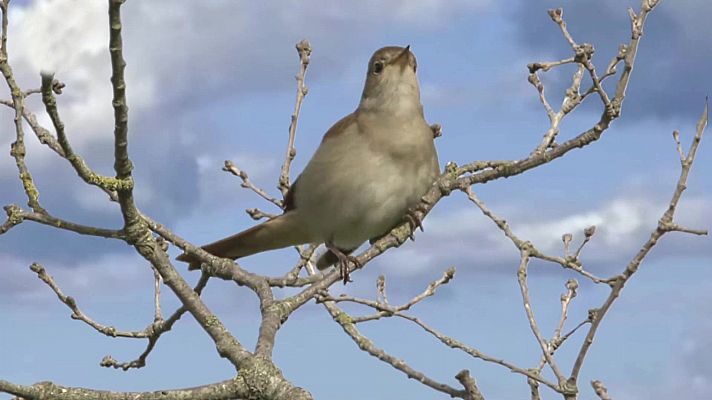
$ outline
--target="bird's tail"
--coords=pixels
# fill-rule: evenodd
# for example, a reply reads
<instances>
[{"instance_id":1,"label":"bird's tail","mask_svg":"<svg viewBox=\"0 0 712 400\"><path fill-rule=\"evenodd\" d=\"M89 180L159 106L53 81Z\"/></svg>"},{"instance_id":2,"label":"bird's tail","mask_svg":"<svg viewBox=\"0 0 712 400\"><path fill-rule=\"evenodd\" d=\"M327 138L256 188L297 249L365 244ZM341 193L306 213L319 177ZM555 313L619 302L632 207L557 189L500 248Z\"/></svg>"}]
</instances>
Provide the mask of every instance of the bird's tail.
<instances>
[{"instance_id":1,"label":"bird's tail","mask_svg":"<svg viewBox=\"0 0 712 400\"><path fill-rule=\"evenodd\" d=\"M236 234L203 246L202 249L215 256L234 259L247 256L261 252L309 242L310 238L306 233L301 222L296 216L294 212L289 212ZM177 257L177 260L189 263L189 269L200 269L200 263L195 256L184 253Z\"/></svg>"}]
</instances>

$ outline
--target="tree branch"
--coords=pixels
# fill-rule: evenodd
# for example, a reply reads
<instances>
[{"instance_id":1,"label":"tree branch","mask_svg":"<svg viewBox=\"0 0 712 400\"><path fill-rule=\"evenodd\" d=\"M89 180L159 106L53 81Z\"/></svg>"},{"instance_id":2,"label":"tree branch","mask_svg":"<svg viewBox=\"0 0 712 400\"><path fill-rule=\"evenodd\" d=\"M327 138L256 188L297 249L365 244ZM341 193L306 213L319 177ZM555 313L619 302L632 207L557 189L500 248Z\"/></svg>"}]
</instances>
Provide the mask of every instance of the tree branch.
<instances>
[{"instance_id":1,"label":"tree branch","mask_svg":"<svg viewBox=\"0 0 712 400\"><path fill-rule=\"evenodd\" d=\"M281 169L278 187L285 197L290 186L290 170L291 164L296 154L296 150L294 146L297 125L302 103L304 98L307 94L308 90L304 83L305 74L309 63L312 50L310 43L306 40L302 40L296 46L300 59L300 68L299 72L296 76L297 84L297 91L294 111L291 117L289 129L289 133L288 146L284 162Z\"/></svg>"},{"instance_id":2,"label":"tree branch","mask_svg":"<svg viewBox=\"0 0 712 400\"><path fill-rule=\"evenodd\" d=\"M0 379L0 392L8 393L26 400L42 399L63 400L80 400L91 399L114 400L164 400L168 399L181 400L230 400L238 398L248 398L251 390L242 380L232 379L203 386L183 389L165 390L150 392L114 392L74 387L69 387L57 385L50 382L43 382L30 386L19 385Z\"/></svg>"},{"instance_id":3,"label":"tree branch","mask_svg":"<svg viewBox=\"0 0 712 400\"><path fill-rule=\"evenodd\" d=\"M223 171L229 172L234 175L240 178L242 181L241 187L249 189L264 199L280 208L280 210L283 206L283 202L267 194L266 191L254 185L254 184L249 178L247 174L244 170L239 169L232 161L226 160L224 163ZM254 217L252 219L260 219Z\"/></svg>"},{"instance_id":4,"label":"tree branch","mask_svg":"<svg viewBox=\"0 0 712 400\"><path fill-rule=\"evenodd\" d=\"M682 165L681 172L674 192L668 208L660 219L657 228L651 233L650 238L646 241L633 259L627 265L624 271L619 275L612 285L610 294L601 306L593 311L591 326L580 349L568 380L570 385L575 385L589 349L593 341L602 320L614 302L619 296L626 283L637 271L642 262L663 235L671 230L665 228L673 222L674 214L686 185L689 172L694 161L698 147L708 121L708 106L706 101L704 110L697 124L695 135ZM645 10L644 7L641 16Z\"/></svg>"},{"instance_id":5,"label":"tree branch","mask_svg":"<svg viewBox=\"0 0 712 400\"><path fill-rule=\"evenodd\" d=\"M104 367L111 367L117 369L121 369L125 371L132 368L141 368L145 366L147 357L151 353L162 334L170 331L175 323L188 311L185 305L178 308L167 320L157 319L145 330L148 341L147 347L144 351L137 359L127 362L118 362L110 356L105 356L100 365ZM209 280L209 275L202 274L194 290L199 296Z\"/></svg>"},{"instance_id":6,"label":"tree branch","mask_svg":"<svg viewBox=\"0 0 712 400\"><path fill-rule=\"evenodd\" d=\"M63 151L63 157L69 161L79 176L88 184L93 185L110 192L129 189L134 185L132 179L118 179L99 175L88 167L85 162L79 155L75 154L65 133L64 125L60 118L53 90L55 80L52 74L43 73L41 76L42 84L41 90L43 103L56 131L59 144Z\"/></svg>"},{"instance_id":7,"label":"tree branch","mask_svg":"<svg viewBox=\"0 0 712 400\"><path fill-rule=\"evenodd\" d=\"M55 293L61 302L63 303L72 311L71 318L76 320L80 320L90 326L98 332L106 336L113 337L136 338L144 338L148 337L148 329L141 331L121 331L112 326L103 325L93 320L81 311L73 297L65 295L50 275L46 271L43 266L37 263L33 263L29 268L37 274L38 278L47 284Z\"/></svg>"}]
</instances>

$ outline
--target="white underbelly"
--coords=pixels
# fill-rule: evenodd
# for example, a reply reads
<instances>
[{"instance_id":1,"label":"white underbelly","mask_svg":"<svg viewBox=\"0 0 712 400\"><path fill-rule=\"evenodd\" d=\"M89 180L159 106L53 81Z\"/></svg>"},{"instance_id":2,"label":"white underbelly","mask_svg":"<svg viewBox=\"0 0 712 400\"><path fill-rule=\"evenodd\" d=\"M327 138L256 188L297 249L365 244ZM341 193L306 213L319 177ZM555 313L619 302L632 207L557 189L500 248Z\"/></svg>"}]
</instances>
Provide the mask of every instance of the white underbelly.
<instances>
[{"instance_id":1,"label":"white underbelly","mask_svg":"<svg viewBox=\"0 0 712 400\"><path fill-rule=\"evenodd\" d=\"M371 149L362 141L350 143L349 151L340 153L338 159L333 159L318 166L320 160L314 160L308 168L314 169L304 173L300 180L297 192L297 209L303 216L310 216L304 222L306 228L311 232L315 242L330 241L339 248L348 249L354 248L369 239L385 233L403 219L408 208L416 204L420 197L426 192L434 178L431 163L396 162L388 155L375 149Z\"/></svg>"}]
</instances>

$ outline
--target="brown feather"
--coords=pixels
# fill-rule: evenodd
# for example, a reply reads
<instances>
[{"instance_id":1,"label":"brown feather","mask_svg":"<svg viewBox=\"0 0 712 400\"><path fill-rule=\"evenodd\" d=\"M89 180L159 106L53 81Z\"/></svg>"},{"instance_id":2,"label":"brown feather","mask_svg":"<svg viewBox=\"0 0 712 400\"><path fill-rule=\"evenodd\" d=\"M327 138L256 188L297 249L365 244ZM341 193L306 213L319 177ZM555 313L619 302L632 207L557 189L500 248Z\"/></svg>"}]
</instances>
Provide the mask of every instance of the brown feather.
<instances>
[{"instance_id":1,"label":"brown feather","mask_svg":"<svg viewBox=\"0 0 712 400\"><path fill-rule=\"evenodd\" d=\"M263 223L236 234L206 245L201 248L214 256L235 259L270 250L282 248L293 245L307 243L311 240L301 227L301 224L294 211L286 213ZM185 253L177 257L177 261L189 262L189 269L199 269L200 263L195 257Z\"/></svg>"},{"instance_id":2,"label":"brown feather","mask_svg":"<svg viewBox=\"0 0 712 400\"><path fill-rule=\"evenodd\" d=\"M344 117L334 124L325 134L322 139L322 143L330 139L338 136L342 133L346 131L346 127L353 123L357 123L357 115L358 111L354 112Z\"/></svg>"}]
</instances>

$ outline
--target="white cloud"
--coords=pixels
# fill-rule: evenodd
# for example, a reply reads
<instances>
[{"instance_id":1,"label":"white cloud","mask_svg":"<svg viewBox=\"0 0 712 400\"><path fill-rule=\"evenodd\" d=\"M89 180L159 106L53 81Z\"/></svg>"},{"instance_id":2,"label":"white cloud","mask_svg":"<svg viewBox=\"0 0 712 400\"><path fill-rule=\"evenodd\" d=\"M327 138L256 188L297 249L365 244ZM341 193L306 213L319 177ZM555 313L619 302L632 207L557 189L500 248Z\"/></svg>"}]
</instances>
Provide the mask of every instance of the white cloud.
<instances>
[{"instance_id":1,"label":"white cloud","mask_svg":"<svg viewBox=\"0 0 712 400\"><path fill-rule=\"evenodd\" d=\"M596 240L602 241L605 247L619 249L630 247L642 231L648 232L655 225L663 210L663 203L657 202L642 198L618 198L597 209L557 218L556 220L532 221L524 223L515 229L521 237L531 241L546 251L555 251L561 248L561 238L564 233L573 233L579 240L582 236L582 231L586 228L593 225L597 226Z\"/></svg>"},{"instance_id":2,"label":"white cloud","mask_svg":"<svg viewBox=\"0 0 712 400\"><path fill-rule=\"evenodd\" d=\"M287 79L293 74L294 62L282 62L295 54L288 50L298 38L311 35L330 38L329 42L319 44L319 53L332 55L326 62L338 60L331 70L335 74L348 65L354 39L350 32L357 29L364 35L377 35L370 27L385 24L410 24L420 30L431 28L442 20L464 10L478 10L488 6L489 0L445 2L431 0L379 2L374 1L326 4L313 2L262 2L257 5L242 2L218 1L201 4L197 8L192 2L175 2L168 9L163 2L147 0L123 6L125 51L128 92L132 116L146 111L162 102L176 101L178 96L197 96L253 90L257 82L270 83L277 75ZM112 127L110 72L108 45L108 17L105 2L95 1L78 3L74 0L38 0L12 14L9 38L11 61L24 82L31 82L37 87L39 70L54 71L67 85L66 93L61 96L60 104L67 128L77 132L72 136L76 147L98 134L108 138ZM335 22L346 25L338 30L331 29ZM261 23L268 18L273 24Z\"/></svg>"},{"instance_id":3,"label":"white cloud","mask_svg":"<svg viewBox=\"0 0 712 400\"><path fill-rule=\"evenodd\" d=\"M37 1L18 14L12 16L9 36L10 58L16 72L29 87L39 87L39 71L55 72L57 78L68 85L59 101L60 111L75 148L83 148L91 138L100 135L108 139L113 128L113 111L111 105L112 91L109 80L110 68L108 49L108 15L105 3L96 1L82 3L79 7L76 1L60 0L56 1ZM153 74L140 72L135 69L127 69L127 79L131 84L128 97L133 110L144 110L152 106L155 95L154 86L155 78ZM46 127L50 126L48 117L42 112L38 112L39 121Z\"/></svg>"},{"instance_id":4,"label":"white cloud","mask_svg":"<svg viewBox=\"0 0 712 400\"><path fill-rule=\"evenodd\" d=\"M124 38L132 143L135 147L143 138L150 137L150 155L146 161L135 157L144 170L164 161L187 162L201 154L206 147L215 148L228 139L194 135L206 126L204 113L192 112L222 99L287 87L292 91L296 59L292 44L304 37L314 39L315 57L321 67L310 72L310 81L317 81L325 74L336 76L362 65L371 49L364 49L364 39L380 37L382 26L400 25L417 32L435 28L446 19L467 12L479 11L489 6L489 0L442 2L429 0L381 2L355 2L325 5L321 2L238 2L221 0L201 3L197 8L192 2L174 2L168 9L160 0L128 2L123 8ZM105 1L37 0L21 7L11 7L9 43L10 57L17 79L24 89L39 87L39 71L53 71L67 86L58 100L60 113L73 146L94 168L109 167L108 153L94 150L110 148L113 128L112 93L109 78L111 73L108 49L108 15ZM48 157L56 157L28 138L29 158L36 176L52 172ZM76 193L82 206L94 211L107 210L101 197L84 198ZM28 107L37 113L39 121L46 127L51 126L36 95L28 101ZM195 143L186 143L181 136L189 126ZM148 201L156 196L144 188L143 199ZM13 138L2 135L0 145L7 146ZM12 168L2 168L0 174L16 174ZM259 180L258 169L249 170L251 177ZM168 182L173 178L166 175L161 181Z\"/></svg>"},{"instance_id":5,"label":"white cloud","mask_svg":"<svg viewBox=\"0 0 712 400\"><path fill-rule=\"evenodd\" d=\"M540 250L551 255L563 255L562 234L571 233L575 236L571 247L576 248L583 238L583 230L592 224L597 227L594 237L584 250L582 259L587 265L604 263L609 268L615 263L616 268L621 267L635 254L654 228L668 204L665 197L639 195L620 196L607 203L585 209L570 209L557 214L541 213L524 203L498 204L494 202L487 202L488 207L507 221L513 231L520 239L530 241ZM519 258L516 249L497 227L475 207L457 209L427 217L424 223L426 232L418 235L418 242L407 249L399 249L388 262L399 274L413 274L428 268L455 264L467 268L497 268ZM678 208L676 219L680 224L702 229L709 227L698 225L703 221L709 221L712 214L712 199L692 196L685 199ZM704 239L672 234L663 241L676 244L666 250L678 256L712 256ZM657 249L655 254L660 254L661 249Z\"/></svg>"}]
</instances>

